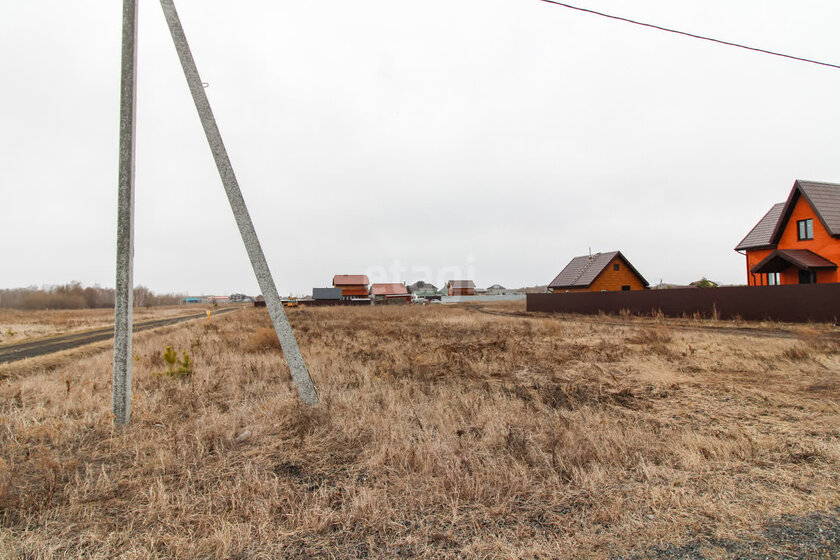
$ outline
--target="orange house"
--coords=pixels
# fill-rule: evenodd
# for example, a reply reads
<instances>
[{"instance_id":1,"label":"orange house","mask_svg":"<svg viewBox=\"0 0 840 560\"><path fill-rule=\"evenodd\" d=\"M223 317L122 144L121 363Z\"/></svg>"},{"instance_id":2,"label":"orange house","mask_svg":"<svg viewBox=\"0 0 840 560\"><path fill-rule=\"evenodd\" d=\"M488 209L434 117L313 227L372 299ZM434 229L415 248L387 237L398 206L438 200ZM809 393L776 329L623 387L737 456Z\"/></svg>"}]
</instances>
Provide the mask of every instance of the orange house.
<instances>
[{"instance_id":1,"label":"orange house","mask_svg":"<svg viewBox=\"0 0 840 560\"><path fill-rule=\"evenodd\" d=\"M369 281L367 275L335 275L333 279L333 286L342 290L342 299L348 299L369 296L369 291L368 287Z\"/></svg>"},{"instance_id":2,"label":"orange house","mask_svg":"<svg viewBox=\"0 0 840 560\"><path fill-rule=\"evenodd\" d=\"M598 253L594 255L587 255L573 258L570 262L548 286L553 293L577 292L628 291L646 289L649 284L623 255L619 250L606 253Z\"/></svg>"},{"instance_id":3,"label":"orange house","mask_svg":"<svg viewBox=\"0 0 840 560\"><path fill-rule=\"evenodd\" d=\"M797 180L785 202L774 205L738 245L735 250L746 255L747 279L749 285L778 285L840 282L837 263L840 263L840 185Z\"/></svg>"},{"instance_id":4,"label":"orange house","mask_svg":"<svg viewBox=\"0 0 840 560\"><path fill-rule=\"evenodd\" d=\"M471 280L451 280L446 284L448 296L471 296L475 295L475 283Z\"/></svg>"}]
</instances>

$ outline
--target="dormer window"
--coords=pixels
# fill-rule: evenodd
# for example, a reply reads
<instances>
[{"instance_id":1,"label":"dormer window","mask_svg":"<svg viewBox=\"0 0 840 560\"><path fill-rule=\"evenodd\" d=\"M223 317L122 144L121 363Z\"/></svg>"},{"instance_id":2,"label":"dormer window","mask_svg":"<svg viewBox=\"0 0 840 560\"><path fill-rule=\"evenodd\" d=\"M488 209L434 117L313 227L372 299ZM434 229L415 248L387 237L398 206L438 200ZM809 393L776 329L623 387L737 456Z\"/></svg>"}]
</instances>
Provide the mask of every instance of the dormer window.
<instances>
[{"instance_id":1,"label":"dormer window","mask_svg":"<svg viewBox=\"0 0 840 560\"><path fill-rule=\"evenodd\" d=\"M813 240L813 219L806 219L797 221L798 233L798 240Z\"/></svg>"}]
</instances>

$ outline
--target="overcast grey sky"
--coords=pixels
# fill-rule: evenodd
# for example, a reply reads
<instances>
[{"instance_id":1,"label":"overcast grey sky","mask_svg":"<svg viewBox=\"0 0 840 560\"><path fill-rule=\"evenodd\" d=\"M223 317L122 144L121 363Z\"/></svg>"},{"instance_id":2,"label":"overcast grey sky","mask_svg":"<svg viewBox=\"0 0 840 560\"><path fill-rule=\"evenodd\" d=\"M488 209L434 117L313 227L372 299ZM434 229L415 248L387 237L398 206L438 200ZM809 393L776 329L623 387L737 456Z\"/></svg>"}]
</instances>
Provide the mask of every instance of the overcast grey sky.
<instances>
[{"instance_id":1,"label":"overcast grey sky","mask_svg":"<svg viewBox=\"0 0 840 560\"><path fill-rule=\"evenodd\" d=\"M281 294L329 285L334 273L385 273L390 281L440 280L460 272L482 286L497 283L512 287L548 283L574 255L621 249L648 280L687 283L704 275L724 283L745 282L745 260L732 249L774 202L783 201L796 178L840 183L840 72L628 25L532 0L323 1L318 2L177 0L177 6L233 164ZM0 288L70 282L114 286L121 2L112 0L6 2L0 12ZM259 292L204 137L157 0L140 0L135 282L159 291L202 293ZM834 0L635 0L577 0L581 6L773 50L840 63L840 4Z\"/></svg>"}]
</instances>

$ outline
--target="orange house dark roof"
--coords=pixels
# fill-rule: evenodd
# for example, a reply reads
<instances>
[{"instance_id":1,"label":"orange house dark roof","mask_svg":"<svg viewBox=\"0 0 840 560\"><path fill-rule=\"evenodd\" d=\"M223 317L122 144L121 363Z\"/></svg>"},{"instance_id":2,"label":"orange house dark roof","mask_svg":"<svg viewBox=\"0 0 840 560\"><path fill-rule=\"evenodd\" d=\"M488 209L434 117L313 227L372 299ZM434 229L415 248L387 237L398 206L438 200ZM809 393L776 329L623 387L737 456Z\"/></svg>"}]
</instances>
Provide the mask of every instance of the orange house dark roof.
<instances>
[{"instance_id":1,"label":"orange house dark roof","mask_svg":"<svg viewBox=\"0 0 840 560\"><path fill-rule=\"evenodd\" d=\"M554 289L585 288L591 285L615 257L619 257L625 264L638 278L646 288L649 284L619 250L605 253L599 253L590 256L586 255L573 258L569 263L547 287Z\"/></svg>"},{"instance_id":2,"label":"orange house dark roof","mask_svg":"<svg viewBox=\"0 0 840 560\"><path fill-rule=\"evenodd\" d=\"M840 237L840 184L797 180L785 202L775 204L768 212L737 246L735 250L759 249L770 248L776 246L796 204L800 197L804 197L831 237Z\"/></svg>"},{"instance_id":3,"label":"orange house dark roof","mask_svg":"<svg viewBox=\"0 0 840 560\"><path fill-rule=\"evenodd\" d=\"M772 285L840 283L840 197L840 184L800 180L796 180L785 201L774 205L770 210L736 247L736 251L743 251L746 259L747 284L753 286Z\"/></svg>"}]
</instances>

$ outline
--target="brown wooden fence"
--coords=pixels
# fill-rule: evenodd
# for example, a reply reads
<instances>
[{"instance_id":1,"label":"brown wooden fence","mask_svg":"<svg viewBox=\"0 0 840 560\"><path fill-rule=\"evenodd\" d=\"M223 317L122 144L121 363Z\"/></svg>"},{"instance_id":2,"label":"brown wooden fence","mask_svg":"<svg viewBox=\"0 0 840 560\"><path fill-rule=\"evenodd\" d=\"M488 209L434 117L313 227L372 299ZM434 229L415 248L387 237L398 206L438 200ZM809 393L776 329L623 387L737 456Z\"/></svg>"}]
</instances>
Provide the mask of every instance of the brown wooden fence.
<instances>
[{"instance_id":1,"label":"brown wooden fence","mask_svg":"<svg viewBox=\"0 0 840 560\"><path fill-rule=\"evenodd\" d=\"M626 292L599 292L544 294L527 294L527 310L533 312L552 312L590 314L604 313L617 314L625 310L635 314L653 314L660 312L667 316L676 317L690 316L717 317L724 319L740 318L746 320L772 320L788 322L831 322L836 324L840 316L840 284L813 284L809 285L797 285L650 290Z\"/></svg>"}]
</instances>

